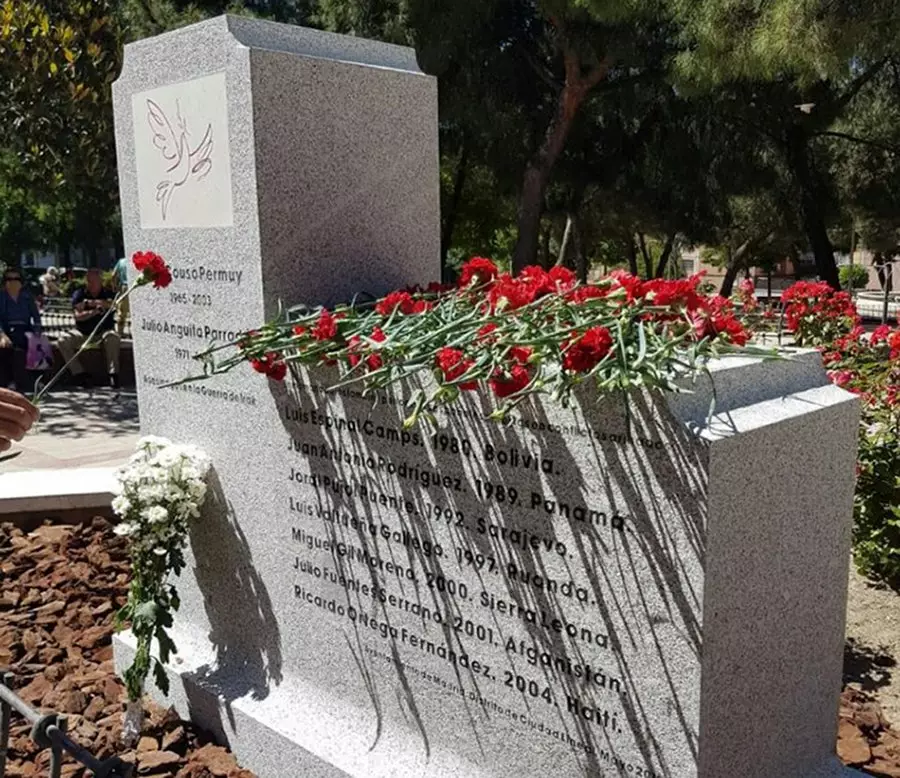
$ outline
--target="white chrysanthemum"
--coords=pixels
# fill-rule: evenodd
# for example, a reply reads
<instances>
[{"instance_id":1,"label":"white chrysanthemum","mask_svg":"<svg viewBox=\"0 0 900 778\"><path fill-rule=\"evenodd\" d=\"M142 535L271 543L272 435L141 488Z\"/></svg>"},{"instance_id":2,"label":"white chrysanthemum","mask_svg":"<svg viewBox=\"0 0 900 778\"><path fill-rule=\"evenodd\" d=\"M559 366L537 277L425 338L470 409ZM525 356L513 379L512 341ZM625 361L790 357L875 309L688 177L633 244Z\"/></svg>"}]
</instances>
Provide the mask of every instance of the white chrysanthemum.
<instances>
[{"instance_id":1,"label":"white chrysanthemum","mask_svg":"<svg viewBox=\"0 0 900 778\"><path fill-rule=\"evenodd\" d=\"M155 503L161 501L165 495L165 488L164 484L156 482L142 483L137 486L137 494L141 503Z\"/></svg>"},{"instance_id":2,"label":"white chrysanthemum","mask_svg":"<svg viewBox=\"0 0 900 778\"><path fill-rule=\"evenodd\" d=\"M164 522L168 519L168 511L160 505L153 505L142 512L144 519L151 524L158 524Z\"/></svg>"},{"instance_id":3,"label":"white chrysanthemum","mask_svg":"<svg viewBox=\"0 0 900 778\"><path fill-rule=\"evenodd\" d=\"M211 465L209 457L199 449L190 445L176 445L160 437L148 436L139 441L137 450L125 466L117 472L117 485L113 508L123 520L116 530L118 534L129 537L134 553L166 553L168 549L183 542L184 521L198 517L207 493L206 479Z\"/></svg>"},{"instance_id":4,"label":"white chrysanthemum","mask_svg":"<svg viewBox=\"0 0 900 778\"><path fill-rule=\"evenodd\" d=\"M188 484L188 491L191 499L198 504L202 504L205 499L207 491L207 486L205 482L201 481L193 481Z\"/></svg>"},{"instance_id":5,"label":"white chrysanthemum","mask_svg":"<svg viewBox=\"0 0 900 778\"><path fill-rule=\"evenodd\" d=\"M131 507L131 502L124 496L120 494L120 495L114 498L112 502L112 507L114 512L121 517L125 517L128 513Z\"/></svg>"}]
</instances>

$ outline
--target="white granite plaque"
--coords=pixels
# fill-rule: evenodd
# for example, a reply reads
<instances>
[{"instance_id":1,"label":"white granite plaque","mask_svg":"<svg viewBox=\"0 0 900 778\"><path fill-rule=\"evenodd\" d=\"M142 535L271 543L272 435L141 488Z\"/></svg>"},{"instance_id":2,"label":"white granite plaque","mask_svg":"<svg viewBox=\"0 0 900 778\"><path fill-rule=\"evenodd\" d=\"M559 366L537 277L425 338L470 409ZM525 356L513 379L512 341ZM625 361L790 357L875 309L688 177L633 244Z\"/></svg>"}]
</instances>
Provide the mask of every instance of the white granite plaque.
<instances>
[{"instance_id":1,"label":"white granite plaque","mask_svg":"<svg viewBox=\"0 0 900 778\"><path fill-rule=\"evenodd\" d=\"M226 227L233 225L232 197L225 73L211 75L138 93L132 96L135 150L138 184L141 228L193 228Z\"/></svg>"}]
</instances>

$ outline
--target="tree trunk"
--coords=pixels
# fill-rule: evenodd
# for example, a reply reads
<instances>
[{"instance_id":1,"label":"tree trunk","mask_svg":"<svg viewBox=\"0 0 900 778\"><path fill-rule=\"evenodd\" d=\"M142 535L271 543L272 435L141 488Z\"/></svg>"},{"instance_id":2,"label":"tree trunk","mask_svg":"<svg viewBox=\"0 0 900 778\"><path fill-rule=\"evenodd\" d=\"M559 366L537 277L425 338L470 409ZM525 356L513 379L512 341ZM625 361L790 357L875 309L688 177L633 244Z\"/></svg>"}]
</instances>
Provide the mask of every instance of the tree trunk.
<instances>
[{"instance_id":1,"label":"tree trunk","mask_svg":"<svg viewBox=\"0 0 900 778\"><path fill-rule=\"evenodd\" d=\"M653 278L653 274L652 257L649 252L646 243L645 238L643 233L638 233L638 244L644 261L645 275L647 279Z\"/></svg>"},{"instance_id":2,"label":"tree trunk","mask_svg":"<svg viewBox=\"0 0 900 778\"><path fill-rule=\"evenodd\" d=\"M443 276L447 261L447 257L452 240L458 216L458 211L468 172L469 143L468 136L464 135L459 159L457 164L451 196L446 208L441 241L441 264Z\"/></svg>"},{"instance_id":3,"label":"tree trunk","mask_svg":"<svg viewBox=\"0 0 900 778\"><path fill-rule=\"evenodd\" d=\"M725 275L719 292L720 296L727 298L732 295L734 283L738 274L744 265L752 244L752 240L747 240L736 250L729 260Z\"/></svg>"},{"instance_id":4,"label":"tree trunk","mask_svg":"<svg viewBox=\"0 0 900 778\"><path fill-rule=\"evenodd\" d=\"M544 206L544 198L553 168L564 147L575 118L589 91L606 75L609 65L604 61L590 71L587 76L581 76L581 61L574 52L569 51L565 55L566 82L558 97L556 113L547 130L540 148L528 163L525 171L518 215L518 237L512 261L514 273L535 262L538 249L540 230L540 221Z\"/></svg>"},{"instance_id":5,"label":"tree trunk","mask_svg":"<svg viewBox=\"0 0 900 778\"><path fill-rule=\"evenodd\" d=\"M575 254L575 271L580 282L587 283L588 270L587 259L582 239L580 225L580 219L577 213L574 215L572 233L573 247Z\"/></svg>"},{"instance_id":6,"label":"tree trunk","mask_svg":"<svg viewBox=\"0 0 900 778\"><path fill-rule=\"evenodd\" d=\"M634 239L634 235L629 235L628 254L629 271L631 275L638 276L637 252Z\"/></svg>"},{"instance_id":7,"label":"tree trunk","mask_svg":"<svg viewBox=\"0 0 900 778\"><path fill-rule=\"evenodd\" d=\"M836 290L840 290L839 274L834 257L834 250L827 233L827 227L820 203L821 196L815 173L810 162L807 145L808 139L803 129L795 126L789 129L786 141L788 161L801 192L801 213L803 226L815 258L816 267L820 278Z\"/></svg>"},{"instance_id":8,"label":"tree trunk","mask_svg":"<svg viewBox=\"0 0 900 778\"><path fill-rule=\"evenodd\" d=\"M667 238L665 243L656 268L655 273L655 278L663 278L670 258L673 252L676 237L676 233L672 233Z\"/></svg>"}]
</instances>

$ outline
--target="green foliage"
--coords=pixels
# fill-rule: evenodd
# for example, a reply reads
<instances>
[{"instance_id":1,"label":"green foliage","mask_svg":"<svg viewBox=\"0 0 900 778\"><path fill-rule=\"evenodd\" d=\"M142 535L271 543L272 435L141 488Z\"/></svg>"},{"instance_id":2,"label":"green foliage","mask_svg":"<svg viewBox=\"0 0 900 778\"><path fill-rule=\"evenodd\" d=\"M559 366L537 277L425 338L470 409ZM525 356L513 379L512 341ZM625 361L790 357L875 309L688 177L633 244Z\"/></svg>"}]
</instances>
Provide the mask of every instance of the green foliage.
<instances>
[{"instance_id":1,"label":"green foliage","mask_svg":"<svg viewBox=\"0 0 900 778\"><path fill-rule=\"evenodd\" d=\"M839 271L842 289L848 290L865 288L869 279L868 269L858 264L842 266Z\"/></svg>"},{"instance_id":2,"label":"green foliage","mask_svg":"<svg viewBox=\"0 0 900 778\"><path fill-rule=\"evenodd\" d=\"M4 0L0 5L0 77L5 87L0 93L0 154L6 159L1 176L20 194L16 202L32 217L31 247L74 241L93 248L101 245L119 229L114 221L118 200L110 87L118 71L121 43L111 0L85 0L62 4L44 0Z\"/></svg>"},{"instance_id":3,"label":"green foliage","mask_svg":"<svg viewBox=\"0 0 900 778\"><path fill-rule=\"evenodd\" d=\"M896 588L900 588L900 420L900 414L894 413L893 427L888 426L889 422L869 426L860 437L859 464L855 505L855 522L853 531L854 561L861 573L876 579L884 581Z\"/></svg>"},{"instance_id":4,"label":"green foliage","mask_svg":"<svg viewBox=\"0 0 900 778\"><path fill-rule=\"evenodd\" d=\"M118 0L119 16L126 40L130 41L155 35L225 13L258 16L282 22L298 24L308 24L316 4L315 0Z\"/></svg>"},{"instance_id":5,"label":"green foliage","mask_svg":"<svg viewBox=\"0 0 900 778\"><path fill-rule=\"evenodd\" d=\"M801 85L813 84L845 70L852 57L871 57L894 45L897 19L896 4L891 0L868 0L863 3L837 3L826 0L770 0L762 4L756 0L671 0L667 4L679 25L681 48L676 59L676 72L692 80L708 84L718 84L728 81L774 81L785 78L796 78Z\"/></svg>"},{"instance_id":6,"label":"green foliage","mask_svg":"<svg viewBox=\"0 0 900 778\"><path fill-rule=\"evenodd\" d=\"M505 263L517 255L522 228L531 226L541 264L630 266L640 254L639 234L653 247L675 235L677 244L710 245L730 274L755 265L765 267L813 248L822 275L834 270L833 241L845 248L853 231L867 248L892 253L900 244L900 87L894 0L847 4L815 0L539 0L207 0L86 0L63 4L50 0L0 0L0 74L9 86L0 97L0 252L13 258L21 248L77 243L96 247L117 238L117 202L109 87L118 69L122 42L161 32L225 12L248 14L415 46L422 69L439 77L443 255L452 268L471 255L488 254ZM567 255L560 258L568 224Z\"/></svg>"},{"instance_id":7,"label":"green foliage","mask_svg":"<svg viewBox=\"0 0 900 778\"><path fill-rule=\"evenodd\" d=\"M785 318L798 343L816 347L823 352L823 360L834 383L860 396L860 423L853 537L853 560L861 573L900 589L900 327L892 330L885 324L870 334L862 333L848 292L832 292L826 285L800 282L784 292Z\"/></svg>"}]
</instances>

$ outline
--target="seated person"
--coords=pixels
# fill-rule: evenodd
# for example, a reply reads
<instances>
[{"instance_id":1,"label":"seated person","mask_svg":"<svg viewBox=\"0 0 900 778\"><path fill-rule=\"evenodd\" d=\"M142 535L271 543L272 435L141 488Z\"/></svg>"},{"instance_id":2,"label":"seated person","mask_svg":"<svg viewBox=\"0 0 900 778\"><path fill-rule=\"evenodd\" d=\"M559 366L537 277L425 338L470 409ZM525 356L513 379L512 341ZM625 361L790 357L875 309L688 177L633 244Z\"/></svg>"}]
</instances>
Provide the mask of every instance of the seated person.
<instances>
[{"instance_id":1,"label":"seated person","mask_svg":"<svg viewBox=\"0 0 900 778\"><path fill-rule=\"evenodd\" d=\"M7 268L3 278L3 288L0 292L0 373L0 387L9 387L12 383L21 392L32 392L34 380L25 369L25 356L28 344L27 333L41 333L41 319L36 303L30 292L23 286L23 277L21 271L15 268Z\"/></svg>"},{"instance_id":2,"label":"seated person","mask_svg":"<svg viewBox=\"0 0 900 778\"><path fill-rule=\"evenodd\" d=\"M76 330L61 338L58 345L73 377L79 385L88 386L91 382L76 354L96 328L95 342L99 341L102 345L111 388L119 388L119 373L120 337L115 331L115 313L111 310L116 293L103 287L100 270L93 267L87 271L85 287L76 291L72 297L72 301Z\"/></svg>"}]
</instances>

